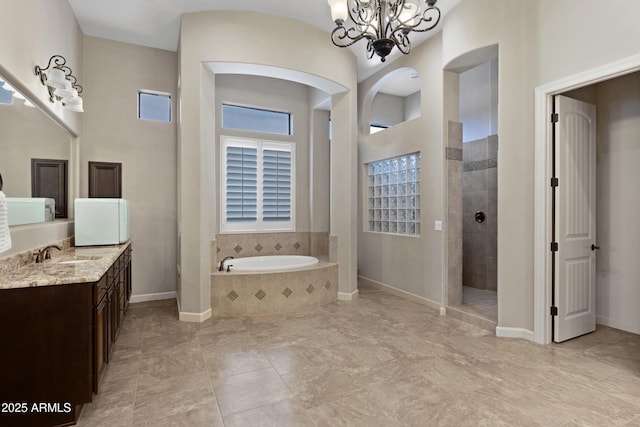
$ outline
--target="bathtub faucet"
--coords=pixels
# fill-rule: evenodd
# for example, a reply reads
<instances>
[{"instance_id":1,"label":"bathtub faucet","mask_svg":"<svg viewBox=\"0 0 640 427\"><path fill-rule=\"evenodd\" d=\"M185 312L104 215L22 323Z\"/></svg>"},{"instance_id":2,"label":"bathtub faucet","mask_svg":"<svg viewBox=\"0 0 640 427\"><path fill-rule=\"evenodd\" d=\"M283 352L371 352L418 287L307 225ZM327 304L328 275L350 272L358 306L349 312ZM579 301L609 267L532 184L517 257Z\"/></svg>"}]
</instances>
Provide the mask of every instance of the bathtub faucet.
<instances>
[{"instance_id":1,"label":"bathtub faucet","mask_svg":"<svg viewBox=\"0 0 640 427\"><path fill-rule=\"evenodd\" d=\"M230 259L234 259L234 257L232 256L227 256L220 262L218 271L220 272L224 271L224 265L226 261ZM228 268L227 271L229 271Z\"/></svg>"}]
</instances>

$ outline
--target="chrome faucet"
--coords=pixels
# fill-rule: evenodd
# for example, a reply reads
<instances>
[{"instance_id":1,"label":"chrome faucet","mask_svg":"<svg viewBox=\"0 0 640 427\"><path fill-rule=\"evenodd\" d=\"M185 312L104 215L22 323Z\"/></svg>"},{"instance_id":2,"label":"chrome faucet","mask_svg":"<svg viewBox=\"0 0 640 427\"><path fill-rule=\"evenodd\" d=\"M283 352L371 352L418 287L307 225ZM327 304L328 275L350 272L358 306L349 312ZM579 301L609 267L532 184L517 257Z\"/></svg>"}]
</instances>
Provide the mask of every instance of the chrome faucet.
<instances>
[{"instance_id":1,"label":"chrome faucet","mask_svg":"<svg viewBox=\"0 0 640 427\"><path fill-rule=\"evenodd\" d=\"M35 261L37 263L41 263L51 258L50 250L54 248L59 250L62 251L62 247L58 245L49 245L44 248L38 251L34 251Z\"/></svg>"},{"instance_id":2,"label":"chrome faucet","mask_svg":"<svg viewBox=\"0 0 640 427\"><path fill-rule=\"evenodd\" d=\"M230 259L234 259L234 257L232 256L227 256L220 262L218 270L220 272L224 271L224 265L226 261ZM229 271L229 267L227 267L227 271Z\"/></svg>"}]
</instances>

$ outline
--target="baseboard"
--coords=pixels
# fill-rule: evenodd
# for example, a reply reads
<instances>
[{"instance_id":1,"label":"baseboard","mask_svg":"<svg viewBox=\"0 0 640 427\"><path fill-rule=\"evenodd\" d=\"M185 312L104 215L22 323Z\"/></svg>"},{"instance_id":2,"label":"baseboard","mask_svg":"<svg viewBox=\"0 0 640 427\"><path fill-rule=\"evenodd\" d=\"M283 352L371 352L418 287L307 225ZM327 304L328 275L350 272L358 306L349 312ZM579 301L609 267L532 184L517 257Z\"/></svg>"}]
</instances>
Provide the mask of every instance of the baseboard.
<instances>
[{"instance_id":1,"label":"baseboard","mask_svg":"<svg viewBox=\"0 0 640 427\"><path fill-rule=\"evenodd\" d=\"M390 293L413 301L431 308L439 311L442 316L444 308L441 303L431 300L425 297L420 296L407 291L402 290L380 282L362 276L358 276L359 279L367 282L368 285L379 289L384 290Z\"/></svg>"},{"instance_id":2,"label":"baseboard","mask_svg":"<svg viewBox=\"0 0 640 427\"><path fill-rule=\"evenodd\" d=\"M130 298L130 303L137 303L151 301L161 300L172 299L176 298L176 291L171 291L173 292L153 293L149 294L133 295Z\"/></svg>"},{"instance_id":3,"label":"baseboard","mask_svg":"<svg viewBox=\"0 0 640 427\"><path fill-rule=\"evenodd\" d=\"M607 326L611 326L609 317L607 316L596 315L596 323L602 325Z\"/></svg>"},{"instance_id":4,"label":"baseboard","mask_svg":"<svg viewBox=\"0 0 640 427\"><path fill-rule=\"evenodd\" d=\"M337 298L338 300L343 301L350 301L358 297L359 291L357 290L351 293L339 292L338 291Z\"/></svg>"},{"instance_id":5,"label":"baseboard","mask_svg":"<svg viewBox=\"0 0 640 427\"><path fill-rule=\"evenodd\" d=\"M202 313L179 312L179 320L187 322L195 322L199 323L204 321L208 319L212 316L212 311L213 310L209 309Z\"/></svg>"},{"instance_id":6,"label":"baseboard","mask_svg":"<svg viewBox=\"0 0 640 427\"><path fill-rule=\"evenodd\" d=\"M505 327L497 326L496 329L496 337L513 338L520 338L535 342L534 332L533 331L522 328Z\"/></svg>"}]
</instances>

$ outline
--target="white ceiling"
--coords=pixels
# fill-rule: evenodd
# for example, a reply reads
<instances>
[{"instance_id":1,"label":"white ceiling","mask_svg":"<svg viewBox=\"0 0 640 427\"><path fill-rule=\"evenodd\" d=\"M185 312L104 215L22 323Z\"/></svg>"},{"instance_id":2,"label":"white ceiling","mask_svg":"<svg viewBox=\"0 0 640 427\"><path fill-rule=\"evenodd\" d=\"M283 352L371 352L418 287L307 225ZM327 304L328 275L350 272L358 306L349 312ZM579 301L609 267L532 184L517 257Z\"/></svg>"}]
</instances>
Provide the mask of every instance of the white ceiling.
<instances>
[{"instance_id":1,"label":"white ceiling","mask_svg":"<svg viewBox=\"0 0 640 427\"><path fill-rule=\"evenodd\" d=\"M190 12L214 10L251 10L295 19L317 27L327 32L327 41L330 42L330 33L334 27L331 17L329 5L326 0L267 0L249 1L227 0L68 0L84 34L114 40L173 51L177 50L181 14ZM358 59L358 77L359 81L369 76L383 66L379 58L366 59L366 41L362 41L349 48ZM434 31L424 33L414 33L409 36L414 47L433 35ZM462 0L440 0L438 6L444 15ZM401 55L395 48L393 53L387 58L387 64Z\"/></svg>"}]
</instances>

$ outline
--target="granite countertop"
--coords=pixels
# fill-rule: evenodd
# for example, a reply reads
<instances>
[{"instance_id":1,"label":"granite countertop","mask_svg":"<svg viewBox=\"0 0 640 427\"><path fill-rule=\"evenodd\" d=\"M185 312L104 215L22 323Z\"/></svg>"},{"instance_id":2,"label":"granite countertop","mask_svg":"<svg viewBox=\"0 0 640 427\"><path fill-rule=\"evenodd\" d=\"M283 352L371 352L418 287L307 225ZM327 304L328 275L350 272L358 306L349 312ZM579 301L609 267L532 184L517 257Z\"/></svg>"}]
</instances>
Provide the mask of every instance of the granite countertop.
<instances>
[{"instance_id":1,"label":"granite countertop","mask_svg":"<svg viewBox=\"0 0 640 427\"><path fill-rule=\"evenodd\" d=\"M90 283L98 281L131 243L131 240L119 245L80 247L71 247L63 251L54 249L50 251L52 258L41 263L31 263L13 270L4 272L0 278L0 290L8 289L60 285L78 283Z\"/></svg>"}]
</instances>

